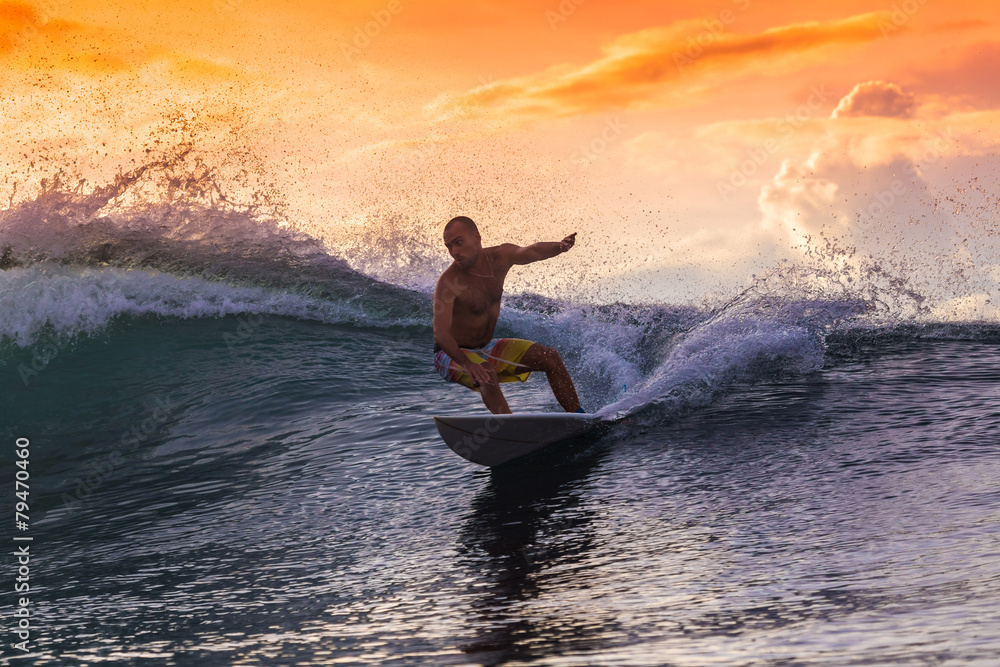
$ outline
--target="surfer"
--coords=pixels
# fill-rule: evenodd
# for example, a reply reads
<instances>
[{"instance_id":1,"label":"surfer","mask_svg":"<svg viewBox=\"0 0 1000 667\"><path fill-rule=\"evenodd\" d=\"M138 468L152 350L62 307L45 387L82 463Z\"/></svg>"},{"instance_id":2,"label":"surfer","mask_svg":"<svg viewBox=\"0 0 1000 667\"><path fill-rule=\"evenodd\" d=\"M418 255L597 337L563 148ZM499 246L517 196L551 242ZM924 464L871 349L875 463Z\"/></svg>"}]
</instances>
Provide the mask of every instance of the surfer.
<instances>
[{"instance_id":1,"label":"surfer","mask_svg":"<svg viewBox=\"0 0 1000 667\"><path fill-rule=\"evenodd\" d=\"M469 217L459 216L447 222L443 234L444 242L454 260L438 280L433 297L433 320L435 367L444 380L459 383L481 393L484 404L493 414L510 414L511 410L499 386L499 382L526 381L532 371L544 371L557 400L565 412L583 412L574 384L559 354L555 349L526 340L510 338L492 338L499 315L504 279L512 265L530 263L554 257L569 250L575 243L575 232L559 242L540 242L522 247L509 243L483 248L477 226Z\"/></svg>"}]
</instances>

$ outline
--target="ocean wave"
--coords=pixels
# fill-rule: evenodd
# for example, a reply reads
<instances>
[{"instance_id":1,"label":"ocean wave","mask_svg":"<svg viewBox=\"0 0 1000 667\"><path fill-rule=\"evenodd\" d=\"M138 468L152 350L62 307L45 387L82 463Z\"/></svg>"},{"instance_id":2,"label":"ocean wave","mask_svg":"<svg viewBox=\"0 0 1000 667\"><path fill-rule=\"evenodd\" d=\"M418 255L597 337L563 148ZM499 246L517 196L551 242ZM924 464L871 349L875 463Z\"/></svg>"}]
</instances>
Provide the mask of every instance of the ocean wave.
<instances>
[{"instance_id":1,"label":"ocean wave","mask_svg":"<svg viewBox=\"0 0 1000 667\"><path fill-rule=\"evenodd\" d=\"M371 326L405 326L427 323L418 310L412 314L405 309L366 308L366 301L360 298L336 299L289 289L232 284L193 276L182 276L150 270L69 266L50 263L36 263L0 272L0 339L9 339L22 348L31 344L43 331L64 338L98 332L117 318L153 315L165 317L194 318L256 313L291 317L329 323L346 323Z\"/></svg>"},{"instance_id":2,"label":"ocean wave","mask_svg":"<svg viewBox=\"0 0 1000 667\"><path fill-rule=\"evenodd\" d=\"M370 278L355 270L318 240L254 205L238 206L222 195L209 172L183 176L184 154L159 163L151 163L86 192L66 186L59 178L43 183L39 191L0 211L0 341L24 348L45 335L68 339L105 330L112 321L132 317L202 318L244 314L267 314L327 323L387 328L431 325L430 294ZM723 304L699 307L662 304L585 304L528 294L506 294L498 330L558 347L584 391L601 405L610 404L623 384L630 388L624 398L603 409L603 414L631 414L653 406L660 413L677 414L707 403L732 386L822 369L832 341L835 350L896 337L997 337L998 324L940 322L917 289L878 263L863 267L863 278L822 263L813 267L781 266ZM356 250L378 257L381 250L366 236Z\"/></svg>"}]
</instances>

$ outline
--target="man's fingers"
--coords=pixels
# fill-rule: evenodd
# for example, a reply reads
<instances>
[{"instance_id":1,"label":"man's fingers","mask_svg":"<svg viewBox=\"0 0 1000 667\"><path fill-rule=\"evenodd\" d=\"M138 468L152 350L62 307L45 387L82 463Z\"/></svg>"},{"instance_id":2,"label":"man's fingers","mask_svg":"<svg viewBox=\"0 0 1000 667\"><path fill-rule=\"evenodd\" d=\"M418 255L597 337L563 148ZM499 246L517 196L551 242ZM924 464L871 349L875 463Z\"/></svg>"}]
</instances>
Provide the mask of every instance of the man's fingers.
<instances>
[{"instance_id":1,"label":"man's fingers","mask_svg":"<svg viewBox=\"0 0 1000 667\"><path fill-rule=\"evenodd\" d=\"M485 384L490 385L494 384L493 380L493 376L487 369L480 365L481 366L477 366L477 373L480 384Z\"/></svg>"},{"instance_id":2,"label":"man's fingers","mask_svg":"<svg viewBox=\"0 0 1000 667\"><path fill-rule=\"evenodd\" d=\"M475 385L480 385L491 384L491 375L482 365L476 364L467 370Z\"/></svg>"}]
</instances>

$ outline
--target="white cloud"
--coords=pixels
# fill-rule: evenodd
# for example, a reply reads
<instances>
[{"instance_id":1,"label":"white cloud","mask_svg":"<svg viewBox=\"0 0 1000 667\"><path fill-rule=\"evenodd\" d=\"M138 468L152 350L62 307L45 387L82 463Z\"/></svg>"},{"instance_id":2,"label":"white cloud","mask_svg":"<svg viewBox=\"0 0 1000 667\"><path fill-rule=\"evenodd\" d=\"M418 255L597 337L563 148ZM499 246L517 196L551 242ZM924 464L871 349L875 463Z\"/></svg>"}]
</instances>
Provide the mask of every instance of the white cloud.
<instances>
[{"instance_id":1,"label":"white cloud","mask_svg":"<svg viewBox=\"0 0 1000 667\"><path fill-rule=\"evenodd\" d=\"M1000 296L994 263L1000 244L994 232L997 206L991 204L999 188L995 180L987 182L1000 166L995 150L984 147L982 133L957 116L942 119L938 127L921 120L875 119L827 120L829 132L816 142L807 157L786 158L775 176L761 187L758 199L762 227L791 247L847 277L868 298L892 305L892 312L922 312L933 319L956 320L996 319ZM882 130L875 141L870 134L873 128Z\"/></svg>"},{"instance_id":2,"label":"white cloud","mask_svg":"<svg viewBox=\"0 0 1000 667\"><path fill-rule=\"evenodd\" d=\"M915 97L909 93L904 93L898 85L881 81L869 81L855 86L839 103L832 114L832 118L866 116L873 116L903 118L909 118L913 117L916 107Z\"/></svg>"}]
</instances>

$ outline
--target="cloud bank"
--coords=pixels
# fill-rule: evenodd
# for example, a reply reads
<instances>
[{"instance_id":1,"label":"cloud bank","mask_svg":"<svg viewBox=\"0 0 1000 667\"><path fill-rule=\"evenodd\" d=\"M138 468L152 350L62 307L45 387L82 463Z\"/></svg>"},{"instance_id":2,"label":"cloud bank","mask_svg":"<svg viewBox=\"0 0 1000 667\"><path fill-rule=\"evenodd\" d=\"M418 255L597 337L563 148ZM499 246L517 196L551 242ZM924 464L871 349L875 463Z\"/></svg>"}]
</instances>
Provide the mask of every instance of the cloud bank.
<instances>
[{"instance_id":1,"label":"cloud bank","mask_svg":"<svg viewBox=\"0 0 1000 667\"><path fill-rule=\"evenodd\" d=\"M604 48L605 57L584 66L561 65L538 73L487 84L460 95L439 100L437 111L445 118L459 116L474 118L497 114L527 118L563 117L597 112L613 108L659 108L684 106L733 79L753 75L771 76L803 68L816 62L833 48L842 48L882 38L879 23L885 17L880 13L869 13L834 21L804 23L777 27L753 34L731 33L721 20L677 23L667 27L652 28L619 37Z\"/></svg>"}]
</instances>

